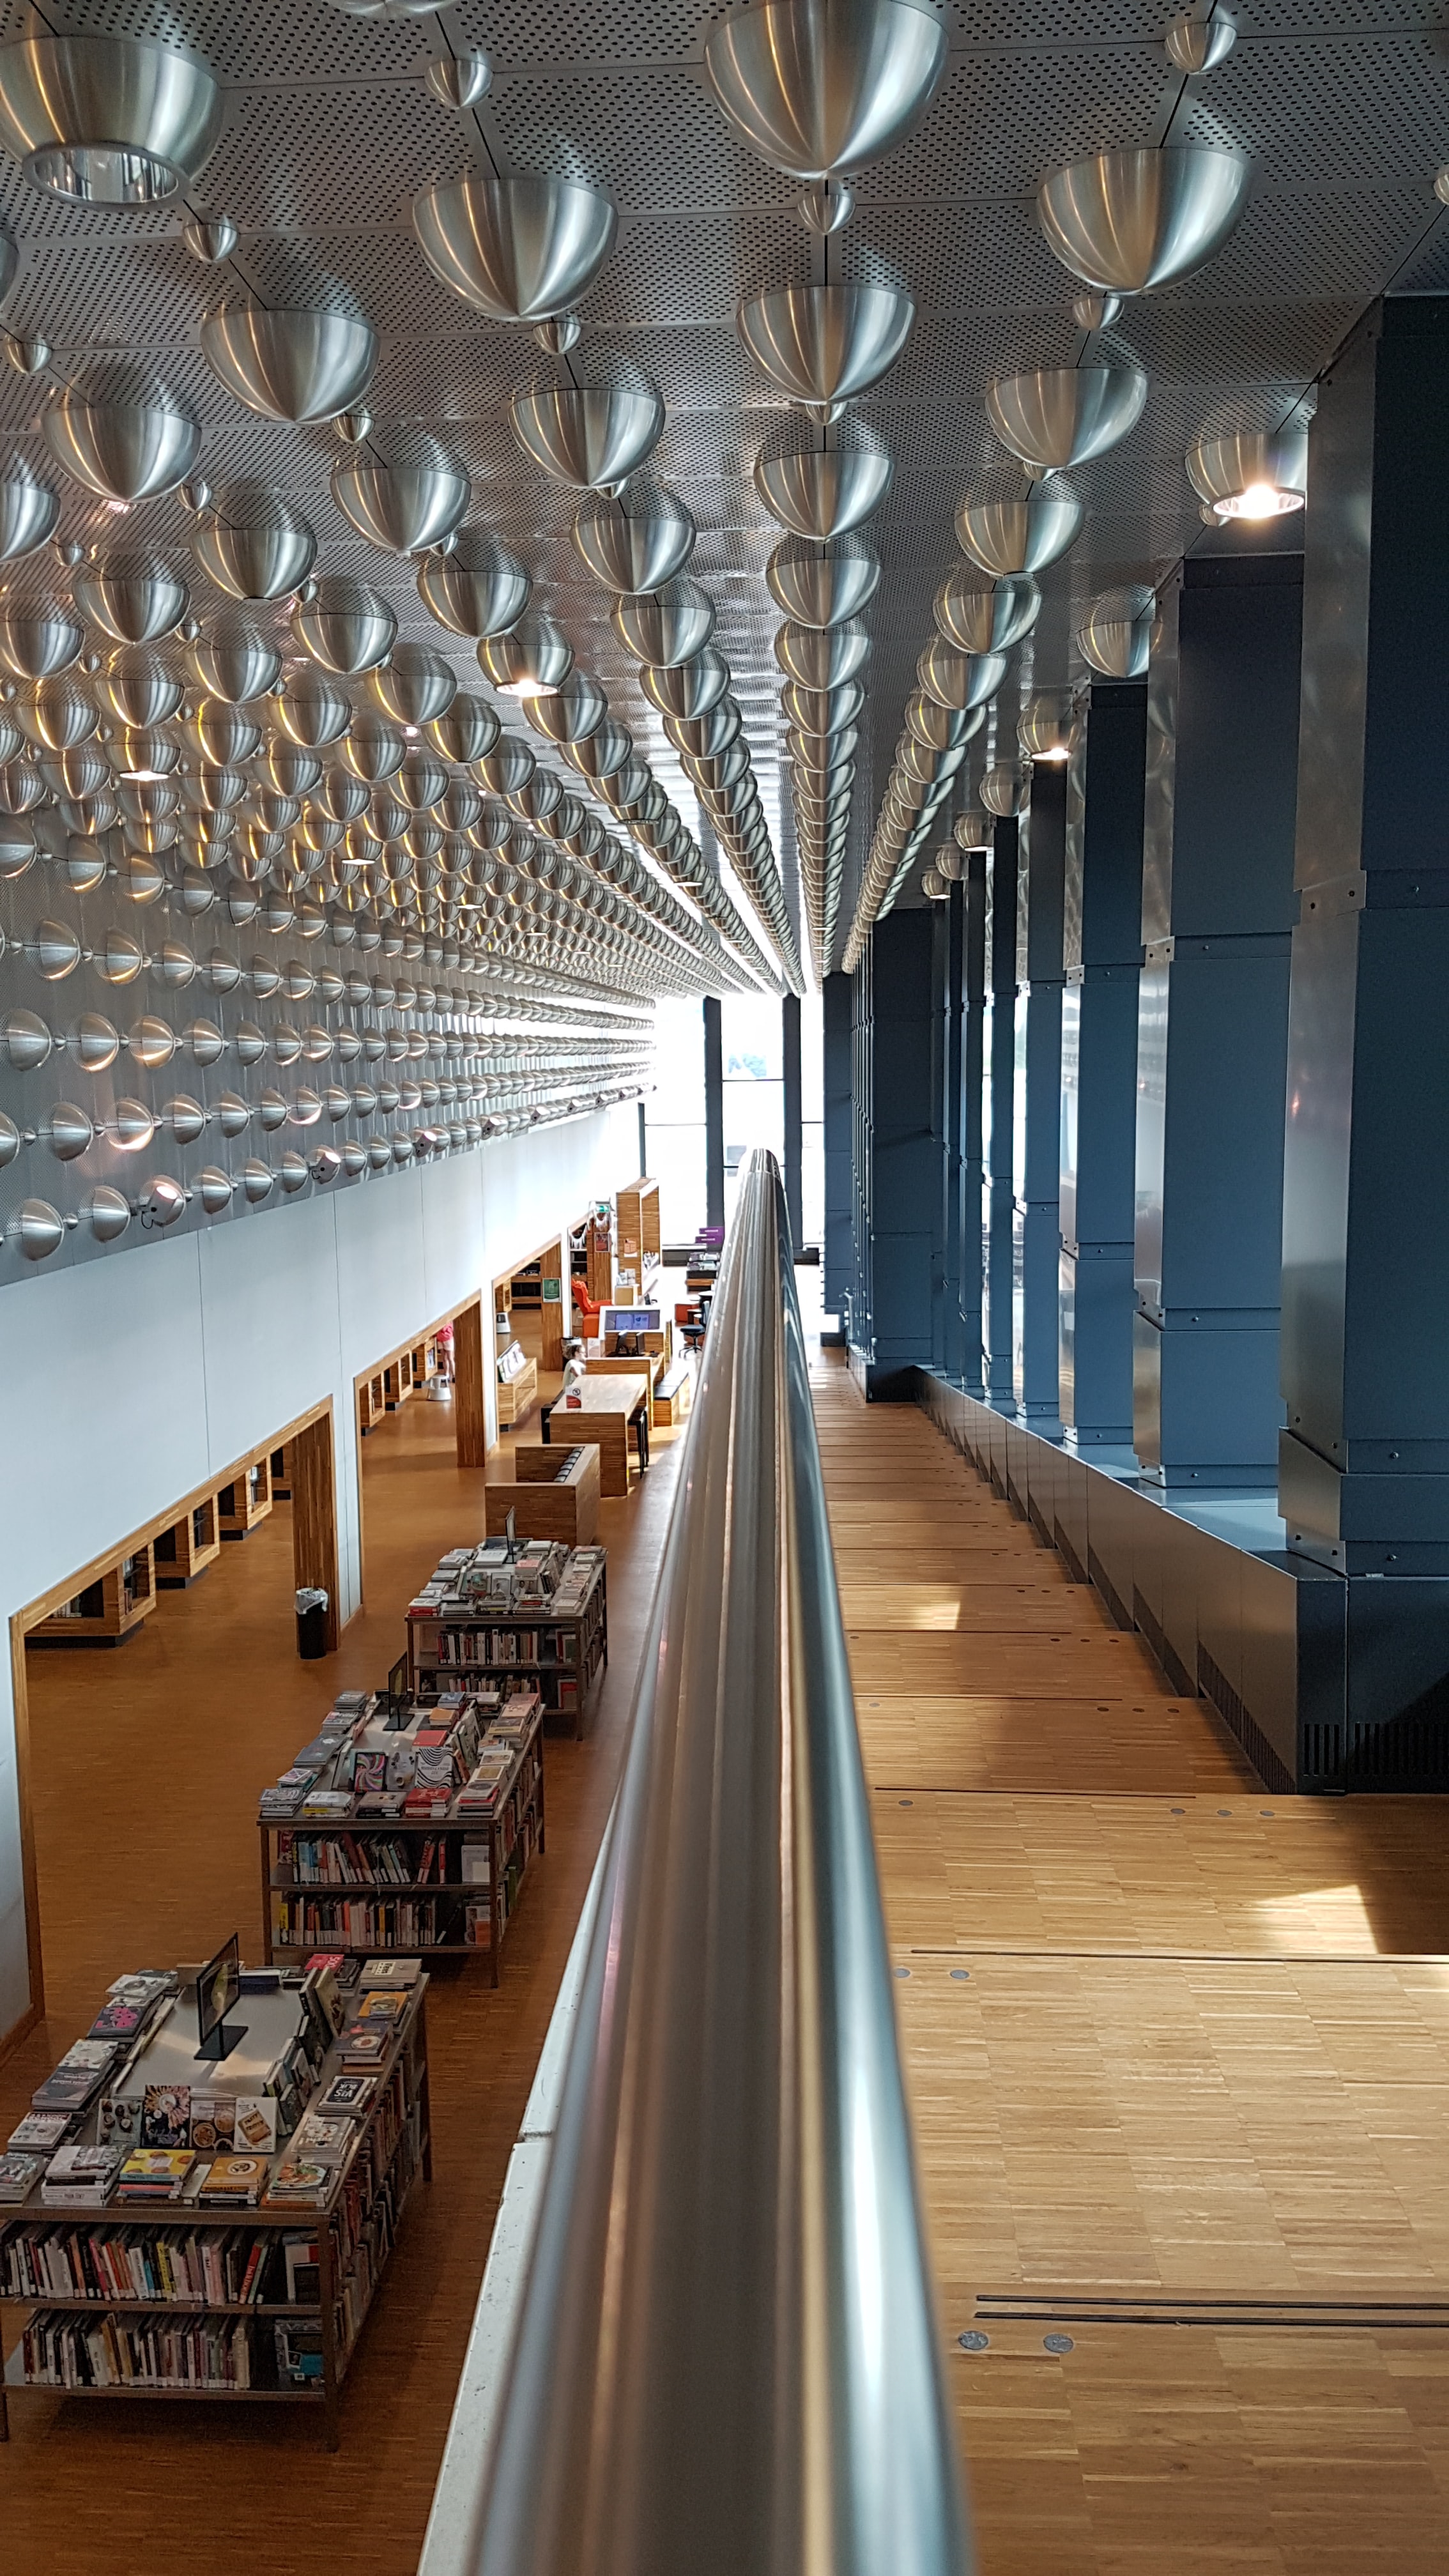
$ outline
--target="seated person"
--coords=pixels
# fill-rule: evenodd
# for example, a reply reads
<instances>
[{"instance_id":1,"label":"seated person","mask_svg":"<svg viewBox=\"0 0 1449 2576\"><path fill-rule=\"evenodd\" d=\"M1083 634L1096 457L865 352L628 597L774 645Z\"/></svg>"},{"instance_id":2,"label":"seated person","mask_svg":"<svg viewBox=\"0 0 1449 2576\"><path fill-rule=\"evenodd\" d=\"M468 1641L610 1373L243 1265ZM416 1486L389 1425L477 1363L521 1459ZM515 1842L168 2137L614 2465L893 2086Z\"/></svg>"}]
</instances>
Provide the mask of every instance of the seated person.
<instances>
[{"instance_id":1,"label":"seated person","mask_svg":"<svg viewBox=\"0 0 1449 2576\"><path fill-rule=\"evenodd\" d=\"M564 1360L562 1388L558 1403L566 1408L580 1409L582 1402L580 1389L586 1373L582 1342L578 1339L571 1339L564 1344L563 1356Z\"/></svg>"}]
</instances>

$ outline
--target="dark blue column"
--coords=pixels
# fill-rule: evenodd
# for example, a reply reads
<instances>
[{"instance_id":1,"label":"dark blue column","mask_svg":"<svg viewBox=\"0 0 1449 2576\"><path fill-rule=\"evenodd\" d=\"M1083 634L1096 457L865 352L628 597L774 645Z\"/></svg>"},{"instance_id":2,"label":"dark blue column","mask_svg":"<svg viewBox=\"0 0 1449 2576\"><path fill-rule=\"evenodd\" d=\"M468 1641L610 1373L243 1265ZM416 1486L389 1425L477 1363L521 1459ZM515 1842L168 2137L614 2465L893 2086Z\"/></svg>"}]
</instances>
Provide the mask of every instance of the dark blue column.
<instances>
[{"instance_id":1,"label":"dark blue column","mask_svg":"<svg viewBox=\"0 0 1449 2576\"><path fill-rule=\"evenodd\" d=\"M1058 1367L1059 1216L1063 967L1063 909L1067 790L1066 764L1036 763L1030 803L1019 833L1013 1168L1013 1367L1017 1414L1045 1437L1059 1436Z\"/></svg>"},{"instance_id":2,"label":"dark blue column","mask_svg":"<svg viewBox=\"0 0 1449 2576\"><path fill-rule=\"evenodd\" d=\"M852 1060L851 1031L852 979L838 973L825 978L822 988L823 1022L823 1129L824 1185L823 1304L825 1313L843 1318L852 1275Z\"/></svg>"},{"instance_id":3,"label":"dark blue column","mask_svg":"<svg viewBox=\"0 0 1449 2576\"><path fill-rule=\"evenodd\" d=\"M870 942L851 981L851 1274L844 1321L852 1367L863 1380L873 1355L872 1290L873 1154L873 981Z\"/></svg>"},{"instance_id":4,"label":"dark blue column","mask_svg":"<svg viewBox=\"0 0 1449 2576\"><path fill-rule=\"evenodd\" d=\"M1139 987L1133 1445L1145 1471L1167 1486L1270 1486L1276 1478L1283 1148L1302 596L1302 557L1246 552L1190 560L1163 599L1163 627L1150 678L1143 904L1144 963Z\"/></svg>"},{"instance_id":5,"label":"dark blue column","mask_svg":"<svg viewBox=\"0 0 1449 2576\"><path fill-rule=\"evenodd\" d=\"M982 1324L983 1370L986 1394L1013 1401L1013 1275L1014 1263L1013 1120L1018 821L1012 818L996 821L985 889L982 1073Z\"/></svg>"},{"instance_id":6,"label":"dark blue column","mask_svg":"<svg viewBox=\"0 0 1449 2576\"><path fill-rule=\"evenodd\" d=\"M1064 965L1060 1190L1059 1375L1061 1420L1081 1448L1131 1443L1136 1093L1147 685L1096 681L1068 778L1064 887Z\"/></svg>"},{"instance_id":7,"label":"dark blue column","mask_svg":"<svg viewBox=\"0 0 1449 2576\"><path fill-rule=\"evenodd\" d=\"M1449 1278L1449 865L1444 769L1449 656L1442 590L1449 553L1449 300L1393 300L1372 311L1326 380L1311 437L1305 574L1303 692L1285 1174L1281 1503L1292 1547L1348 1574L1348 1784L1449 1786L1449 1359L1446 1355L1446 1282Z\"/></svg>"},{"instance_id":8,"label":"dark blue column","mask_svg":"<svg viewBox=\"0 0 1449 2576\"><path fill-rule=\"evenodd\" d=\"M955 1381L962 1377L965 1354L965 1332L961 1298L964 1227L964 1128L965 1122L964 1053L967 1003L965 984L965 884L952 882L945 902L937 906L938 976L943 1027L941 1050L942 1108L942 1314L939 1338L944 1370Z\"/></svg>"},{"instance_id":9,"label":"dark blue column","mask_svg":"<svg viewBox=\"0 0 1449 2576\"><path fill-rule=\"evenodd\" d=\"M962 1086L959 1294L960 1298L962 1382L969 1393L984 1394L982 1294L983 1086L983 1022L985 978L986 866L982 852L967 853L962 886L963 913L961 1082Z\"/></svg>"},{"instance_id":10,"label":"dark blue column","mask_svg":"<svg viewBox=\"0 0 1449 2576\"><path fill-rule=\"evenodd\" d=\"M873 1393L893 1393L902 1373L916 1365L940 1366L935 1337L942 1271L942 1149L937 949L937 906L894 912L876 925L871 939L870 1282Z\"/></svg>"}]
</instances>

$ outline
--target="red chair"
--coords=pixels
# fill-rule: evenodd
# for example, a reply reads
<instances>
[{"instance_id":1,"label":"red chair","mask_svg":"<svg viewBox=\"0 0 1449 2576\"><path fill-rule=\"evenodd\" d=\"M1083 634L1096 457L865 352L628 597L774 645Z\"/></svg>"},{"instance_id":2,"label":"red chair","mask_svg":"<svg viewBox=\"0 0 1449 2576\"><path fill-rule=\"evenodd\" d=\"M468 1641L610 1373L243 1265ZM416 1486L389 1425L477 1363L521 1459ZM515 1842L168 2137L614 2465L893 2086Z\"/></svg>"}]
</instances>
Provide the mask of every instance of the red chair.
<instances>
[{"instance_id":1,"label":"red chair","mask_svg":"<svg viewBox=\"0 0 1449 2576\"><path fill-rule=\"evenodd\" d=\"M602 1301L594 1301L585 1289L576 1280L572 1285L571 1294L574 1307L578 1314L587 1322L596 1322L602 1310Z\"/></svg>"}]
</instances>

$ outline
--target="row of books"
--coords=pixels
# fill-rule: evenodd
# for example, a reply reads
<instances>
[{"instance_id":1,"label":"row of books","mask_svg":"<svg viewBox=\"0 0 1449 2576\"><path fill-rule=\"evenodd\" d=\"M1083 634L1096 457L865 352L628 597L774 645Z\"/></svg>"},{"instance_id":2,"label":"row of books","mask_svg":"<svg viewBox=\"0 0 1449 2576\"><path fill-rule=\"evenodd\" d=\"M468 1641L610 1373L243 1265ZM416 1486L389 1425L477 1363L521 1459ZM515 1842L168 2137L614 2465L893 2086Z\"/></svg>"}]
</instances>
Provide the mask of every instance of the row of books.
<instances>
[{"instance_id":1,"label":"row of books","mask_svg":"<svg viewBox=\"0 0 1449 2576\"><path fill-rule=\"evenodd\" d=\"M276 1945L285 1949L307 1948L320 1943L342 1942L351 1950L377 1947L425 1951L446 1940L451 1911L447 1901L432 1898L376 1900L283 1896L278 1906L274 1934Z\"/></svg>"},{"instance_id":2,"label":"row of books","mask_svg":"<svg viewBox=\"0 0 1449 2576\"><path fill-rule=\"evenodd\" d=\"M92 2388L215 2389L244 2390L254 2386L252 2328L247 2321L174 2324L164 2320L124 2321L110 2313L91 2320L41 2309L29 2319L21 2339L22 2368L26 2382L69 2390Z\"/></svg>"},{"instance_id":3,"label":"row of books","mask_svg":"<svg viewBox=\"0 0 1449 2576\"><path fill-rule=\"evenodd\" d=\"M129 2301L214 2306L285 2303L295 2296L291 2252L302 2239L230 2229L167 2235L148 2230L107 2227L38 2230L16 2226L0 2242L0 2274L6 2296L17 2300L94 2300L97 2304Z\"/></svg>"},{"instance_id":4,"label":"row of books","mask_svg":"<svg viewBox=\"0 0 1449 2576\"><path fill-rule=\"evenodd\" d=\"M518 1666L535 1668L578 1663L579 1639L575 1628L509 1628L439 1624L433 1658L441 1668L474 1667L492 1668Z\"/></svg>"},{"instance_id":5,"label":"row of books","mask_svg":"<svg viewBox=\"0 0 1449 2576\"><path fill-rule=\"evenodd\" d=\"M262 1825L425 1822L456 1812L486 1812L505 1791L519 1754L538 1724L541 1705L537 1689L513 1689L506 1700L486 1691L444 1693L429 1701L408 1703L363 1698L358 1710L346 1694L316 1736L258 1802Z\"/></svg>"},{"instance_id":6,"label":"row of books","mask_svg":"<svg viewBox=\"0 0 1449 2576\"><path fill-rule=\"evenodd\" d=\"M277 1835L275 1856L277 1875L291 1875L299 1885L409 1885L445 1882L446 1848L441 1838L430 1837L419 1845L377 1834L362 1840L354 1836L308 1836L284 1831Z\"/></svg>"},{"instance_id":7,"label":"row of books","mask_svg":"<svg viewBox=\"0 0 1449 2576\"><path fill-rule=\"evenodd\" d=\"M409 2113L392 2160L362 2212L350 2241L350 2260L343 2274L337 2309L337 2340L340 2351L347 2354L358 2337L383 2269L390 2254L403 2208L421 2166L421 2110L416 2103Z\"/></svg>"}]
</instances>

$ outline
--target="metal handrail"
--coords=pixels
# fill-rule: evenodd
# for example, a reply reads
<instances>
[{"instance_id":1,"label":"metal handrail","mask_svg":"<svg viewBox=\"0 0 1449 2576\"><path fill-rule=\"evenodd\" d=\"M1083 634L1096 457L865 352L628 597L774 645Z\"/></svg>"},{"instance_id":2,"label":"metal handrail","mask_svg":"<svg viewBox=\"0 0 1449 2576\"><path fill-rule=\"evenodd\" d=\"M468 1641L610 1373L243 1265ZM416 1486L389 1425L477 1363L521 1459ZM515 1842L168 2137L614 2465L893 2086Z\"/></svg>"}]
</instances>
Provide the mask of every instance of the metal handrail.
<instances>
[{"instance_id":1,"label":"metal handrail","mask_svg":"<svg viewBox=\"0 0 1449 2576\"><path fill-rule=\"evenodd\" d=\"M971 2562L933 2313L896 2039L891 1984L781 1183L773 1157L756 1152L746 1172L719 1282L648 1635L511 2361L463 2563L476 2576L961 2576Z\"/></svg>"}]
</instances>

